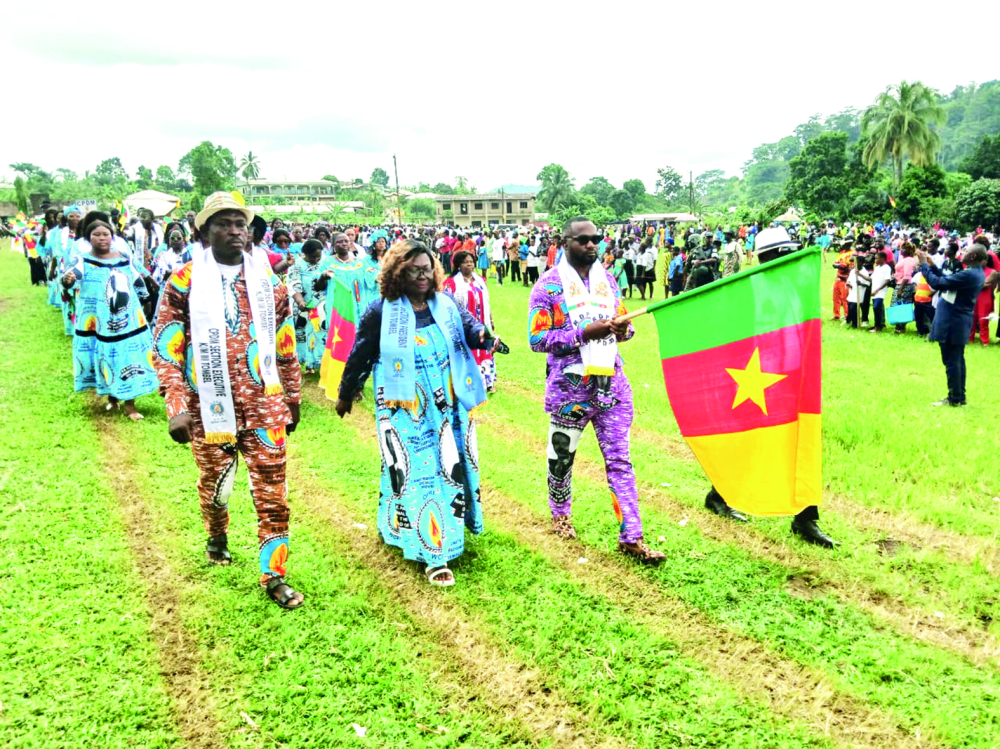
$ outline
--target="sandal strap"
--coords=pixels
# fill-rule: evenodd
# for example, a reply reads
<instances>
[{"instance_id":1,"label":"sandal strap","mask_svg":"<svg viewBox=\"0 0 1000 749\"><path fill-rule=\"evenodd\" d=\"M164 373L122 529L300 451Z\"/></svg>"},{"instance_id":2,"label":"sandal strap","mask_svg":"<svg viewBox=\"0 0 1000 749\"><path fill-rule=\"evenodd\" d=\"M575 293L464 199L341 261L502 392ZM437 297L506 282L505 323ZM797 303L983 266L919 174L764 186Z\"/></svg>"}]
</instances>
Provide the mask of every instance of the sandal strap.
<instances>
[{"instance_id":1,"label":"sandal strap","mask_svg":"<svg viewBox=\"0 0 1000 749\"><path fill-rule=\"evenodd\" d=\"M288 604L295 596L297 592L281 576L274 576L268 582L266 586L266 590L269 597L283 605Z\"/></svg>"}]
</instances>

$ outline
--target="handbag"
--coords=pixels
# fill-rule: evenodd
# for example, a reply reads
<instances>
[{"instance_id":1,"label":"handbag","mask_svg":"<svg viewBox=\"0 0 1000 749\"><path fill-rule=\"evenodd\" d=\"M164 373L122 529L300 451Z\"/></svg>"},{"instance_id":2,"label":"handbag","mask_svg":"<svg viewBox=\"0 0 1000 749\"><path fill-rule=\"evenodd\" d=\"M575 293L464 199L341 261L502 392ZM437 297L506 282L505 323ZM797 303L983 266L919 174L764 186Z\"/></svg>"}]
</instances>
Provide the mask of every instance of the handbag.
<instances>
[{"instance_id":1,"label":"handbag","mask_svg":"<svg viewBox=\"0 0 1000 749\"><path fill-rule=\"evenodd\" d=\"M887 323L893 325L910 323L914 321L914 303L907 303L905 304L898 304L887 308L886 313Z\"/></svg>"}]
</instances>

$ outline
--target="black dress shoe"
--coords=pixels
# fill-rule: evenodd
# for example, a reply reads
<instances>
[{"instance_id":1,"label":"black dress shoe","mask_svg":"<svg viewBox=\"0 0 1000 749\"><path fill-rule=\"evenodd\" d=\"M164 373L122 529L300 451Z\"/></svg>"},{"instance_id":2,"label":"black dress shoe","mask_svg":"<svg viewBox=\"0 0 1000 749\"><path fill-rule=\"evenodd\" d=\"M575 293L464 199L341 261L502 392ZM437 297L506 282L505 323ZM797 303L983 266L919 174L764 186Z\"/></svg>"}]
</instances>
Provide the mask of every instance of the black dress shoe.
<instances>
[{"instance_id":1,"label":"black dress shoe","mask_svg":"<svg viewBox=\"0 0 1000 749\"><path fill-rule=\"evenodd\" d=\"M803 520L795 517L791 524L791 532L801 537L805 541L826 548L835 548L841 544L828 536L822 531L814 520Z\"/></svg>"},{"instance_id":2,"label":"black dress shoe","mask_svg":"<svg viewBox=\"0 0 1000 749\"><path fill-rule=\"evenodd\" d=\"M740 522L749 522L747 517L731 508L722 498L714 488L706 495L705 504L706 509L720 516Z\"/></svg>"}]
</instances>

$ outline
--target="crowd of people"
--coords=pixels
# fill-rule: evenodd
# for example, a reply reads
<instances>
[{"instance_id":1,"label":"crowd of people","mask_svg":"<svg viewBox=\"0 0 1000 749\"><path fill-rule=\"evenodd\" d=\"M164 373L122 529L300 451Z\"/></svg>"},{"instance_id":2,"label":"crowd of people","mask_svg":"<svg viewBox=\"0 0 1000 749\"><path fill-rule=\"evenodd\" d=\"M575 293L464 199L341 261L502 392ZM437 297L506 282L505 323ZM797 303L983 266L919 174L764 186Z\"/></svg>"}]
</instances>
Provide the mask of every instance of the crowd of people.
<instances>
[{"instance_id":1,"label":"crowd of people","mask_svg":"<svg viewBox=\"0 0 1000 749\"><path fill-rule=\"evenodd\" d=\"M622 554L656 565L665 557L645 542L628 442L634 407L618 349L635 335L622 300L677 296L807 243L835 256L834 319L878 332L893 324L898 335L913 321L919 333L939 342L950 389L942 404L965 405L964 343L977 333L986 345L1000 261L991 249L992 236L980 231L963 238L936 229L920 232L895 226L691 227L626 223L600 228L582 216L553 231L544 226L478 229L414 226L337 226L263 221L231 194L220 191L181 220L158 220L146 209L130 222L115 213L83 212L76 206L47 210L38 221L21 217L11 226L29 261L31 283L46 287L48 303L59 310L65 333L73 338L74 389L108 397L106 407L141 421L135 399L157 391L164 399L172 439L192 446L209 563L229 565L228 508L239 453L247 464L258 519L260 582L273 602L285 608L299 608L305 598L285 580L289 547L284 440L297 428L303 376L317 373L331 333L329 294L340 283L352 297L357 336L341 377L335 411L348 415L371 377L376 429L382 460L378 525L382 538L422 565L431 585L455 584L448 563L463 554L465 533L483 531L475 414L499 384L495 355L509 350L497 336L490 295L506 282L531 288L527 309L529 347L546 356L545 411L549 414L548 491L553 533L568 540L577 536L572 519L572 466L583 428L591 422L604 457ZM792 530L805 541L830 548L838 545L818 528L818 511L813 506L792 521ZM706 508L732 520L747 521L713 489L706 498Z\"/></svg>"}]
</instances>

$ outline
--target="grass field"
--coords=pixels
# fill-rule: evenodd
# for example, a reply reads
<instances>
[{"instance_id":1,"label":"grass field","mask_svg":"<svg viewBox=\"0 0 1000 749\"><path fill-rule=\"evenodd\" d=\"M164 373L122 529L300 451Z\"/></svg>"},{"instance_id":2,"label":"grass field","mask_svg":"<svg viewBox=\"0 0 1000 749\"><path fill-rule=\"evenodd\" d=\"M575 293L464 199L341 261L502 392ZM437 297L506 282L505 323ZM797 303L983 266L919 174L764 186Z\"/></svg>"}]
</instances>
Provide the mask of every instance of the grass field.
<instances>
[{"instance_id":1,"label":"grass field","mask_svg":"<svg viewBox=\"0 0 1000 749\"><path fill-rule=\"evenodd\" d=\"M310 380L300 429L290 437L291 579L308 597L303 612L282 612L257 591L255 520L243 470L231 503L233 567L207 567L190 449L170 442L159 397L140 398L143 423L104 413L93 396L73 394L68 340L42 289L29 287L24 258L0 251L0 404L9 424L0 437L0 544L0 747L1000 747L1000 554L1000 483L994 457L1000 431L1000 392L993 386L1000 348L968 347L969 406L960 410L928 407L946 391L937 348L914 336L874 335L824 323L824 529L844 544L838 551L818 550L791 537L786 518L736 525L706 513L701 505L709 484L679 435L664 392L652 319L638 318L636 339L622 346L637 405L632 447L647 538L669 556L659 569L638 568L616 553L616 525L595 440L588 431L578 454L574 483L577 542L560 542L547 532L542 385L544 358L526 347L527 288L491 286L498 331L513 353L499 360L500 390L485 409L479 439L487 533L470 539L451 590L431 589L414 566L380 543L375 526L379 465L370 398L343 421ZM828 318L832 269L821 290Z\"/></svg>"}]
</instances>

